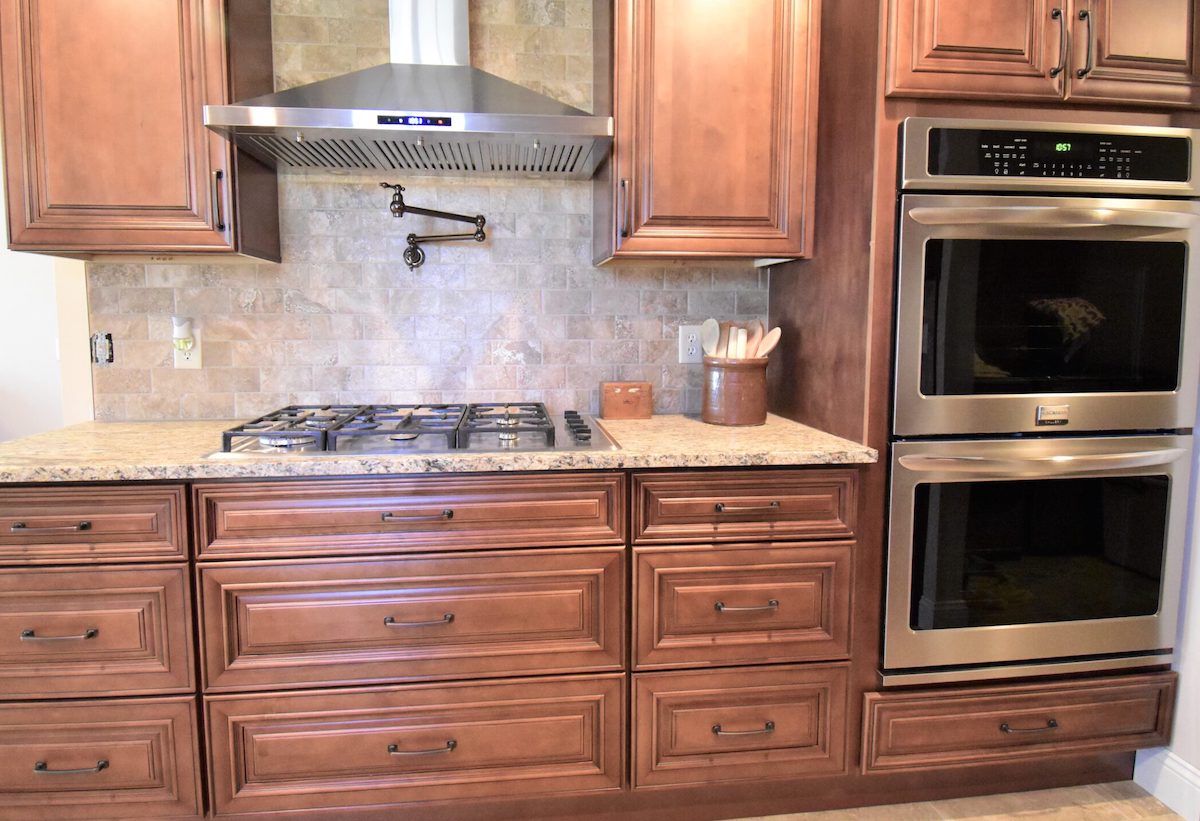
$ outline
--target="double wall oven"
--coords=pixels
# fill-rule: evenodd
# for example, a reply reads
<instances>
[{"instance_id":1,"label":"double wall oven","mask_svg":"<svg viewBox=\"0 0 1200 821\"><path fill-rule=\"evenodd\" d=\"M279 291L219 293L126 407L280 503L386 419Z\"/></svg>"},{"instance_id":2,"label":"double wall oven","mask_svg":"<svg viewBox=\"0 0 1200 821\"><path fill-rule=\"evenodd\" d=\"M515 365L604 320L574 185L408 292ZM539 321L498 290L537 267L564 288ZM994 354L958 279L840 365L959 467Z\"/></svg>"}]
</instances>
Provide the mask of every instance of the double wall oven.
<instances>
[{"instance_id":1,"label":"double wall oven","mask_svg":"<svg viewBox=\"0 0 1200 821\"><path fill-rule=\"evenodd\" d=\"M1200 354L1200 167L1196 130L913 118L903 124L898 220L896 337L883 676L885 683L914 683L1140 666L1169 662L1176 629Z\"/></svg>"}]
</instances>

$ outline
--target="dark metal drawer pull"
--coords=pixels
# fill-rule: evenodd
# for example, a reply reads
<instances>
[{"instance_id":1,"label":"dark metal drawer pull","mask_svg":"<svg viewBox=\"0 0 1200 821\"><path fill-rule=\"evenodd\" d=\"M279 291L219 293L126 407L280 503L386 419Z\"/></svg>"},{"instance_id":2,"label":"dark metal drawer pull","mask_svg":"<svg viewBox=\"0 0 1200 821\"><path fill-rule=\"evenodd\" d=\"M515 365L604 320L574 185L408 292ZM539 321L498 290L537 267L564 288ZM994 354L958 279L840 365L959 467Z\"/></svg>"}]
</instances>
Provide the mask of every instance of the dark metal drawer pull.
<instances>
[{"instance_id":1,"label":"dark metal drawer pull","mask_svg":"<svg viewBox=\"0 0 1200 821\"><path fill-rule=\"evenodd\" d=\"M780 501L772 501L764 505L744 505L740 506L721 503L716 503L714 507L717 513L729 512L776 511L780 509Z\"/></svg>"},{"instance_id":2,"label":"dark metal drawer pull","mask_svg":"<svg viewBox=\"0 0 1200 821\"><path fill-rule=\"evenodd\" d=\"M98 628L88 628L81 634L77 635L55 636L37 636L34 629L21 630L20 640L25 641L52 641L75 640L84 640L93 638L98 635Z\"/></svg>"},{"instance_id":3,"label":"dark metal drawer pull","mask_svg":"<svg viewBox=\"0 0 1200 821\"><path fill-rule=\"evenodd\" d=\"M66 533L84 531L91 529L91 522L84 520L74 525L42 527L31 527L23 522L13 522L10 527L10 532L17 533L39 534L58 533Z\"/></svg>"},{"instance_id":4,"label":"dark metal drawer pull","mask_svg":"<svg viewBox=\"0 0 1200 821\"><path fill-rule=\"evenodd\" d=\"M414 750L408 751L400 750L396 744L388 744L388 750L389 755L400 756L425 755L447 753L453 751L457 746L457 741L452 739L447 741L444 747L422 750Z\"/></svg>"},{"instance_id":5,"label":"dark metal drawer pull","mask_svg":"<svg viewBox=\"0 0 1200 821\"><path fill-rule=\"evenodd\" d=\"M1051 78L1057 77L1066 67L1067 55L1067 43L1068 39L1066 19L1061 8L1052 8L1051 15L1051 19L1058 21L1059 27L1059 52L1058 63L1049 70L1048 76Z\"/></svg>"},{"instance_id":6,"label":"dark metal drawer pull","mask_svg":"<svg viewBox=\"0 0 1200 821\"><path fill-rule=\"evenodd\" d=\"M49 769L46 761L38 761L34 763L33 771L40 774L57 775L95 774L109 767L109 760L99 759L94 767L87 768L67 769Z\"/></svg>"},{"instance_id":7,"label":"dark metal drawer pull","mask_svg":"<svg viewBox=\"0 0 1200 821\"><path fill-rule=\"evenodd\" d=\"M766 721L762 729L739 731L732 731L722 730L721 724L713 724L711 730L714 735L723 736L743 736L769 734L774 732L776 724L772 721Z\"/></svg>"},{"instance_id":8,"label":"dark metal drawer pull","mask_svg":"<svg viewBox=\"0 0 1200 821\"><path fill-rule=\"evenodd\" d=\"M1025 728L1013 728L1007 723L1002 723L999 728L1003 732L1008 734L1031 733L1039 733L1057 729L1059 726L1057 720L1052 718L1047 721L1045 727Z\"/></svg>"},{"instance_id":9,"label":"dark metal drawer pull","mask_svg":"<svg viewBox=\"0 0 1200 821\"><path fill-rule=\"evenodd\" d=\"M777 599L769 599L766 605L758 606L745 606L737 607L725 605L722 601L717 601L713 608L719 612L742 612L759 611L774 610L779 608L780 604Z\"/></svg>"},{"instance_id":10,"label":"dark metal drawer pull","mask_svg":"<svg viewBox=\"0 0 1200 821\"><path fill-rule=\"evenodd\" d=\"M453 613L445 613L441 619L427 621L407 622L398 622L391 616L385 617L383 623L389 627L413 627L432 626L446 624L453 622L455 617Z\"/></svg>"},{"instance_id":11,"label":"dark metal drawer pull","mask_svg":"<svg viewBox=\"0 0 1200 821\"><path fill-rule=\"evenodd\" d=\"M407 516L394 514L390 512L386 512L382 514L382 522L406 522L425 521L448 520L453 518L454 514L453 509L443 509L440 514L424 515L411 515Z\"/></svg>"}]
</instances>

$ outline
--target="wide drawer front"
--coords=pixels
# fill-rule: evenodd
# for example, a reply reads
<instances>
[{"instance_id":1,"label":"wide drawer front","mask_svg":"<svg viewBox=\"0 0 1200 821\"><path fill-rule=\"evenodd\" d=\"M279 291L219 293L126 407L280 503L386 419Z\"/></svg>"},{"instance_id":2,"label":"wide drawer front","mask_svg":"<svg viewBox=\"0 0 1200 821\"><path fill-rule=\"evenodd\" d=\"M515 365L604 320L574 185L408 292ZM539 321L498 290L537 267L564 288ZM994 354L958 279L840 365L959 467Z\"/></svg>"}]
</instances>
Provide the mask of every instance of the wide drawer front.
<instances>
[{"instance_id":1,"label":"wide drawer front","mask_svg":"<svg viewBox=\"0 0 1200 821\"><path fill-rule=\"evenodd\" d=\"M620 670L623 662L624 562L621 548L586 548L437 556L376 561L302 562L202 567L200 571L207 686L209 690L294 686L321 683L362 683L530 673Z\"/></svg>"},{"instance_id":2,"label":"wide drawer front","mask_svg":"<svg viewBox=\"0 0 1200 821\"><path fill-rule=\"evenodd\" d=\"M1165 745L1169 739L1175 684L1173 672L1032 685L894 693L867 693L865 699L864 773L930 769L1025 759L1064 754L1131 750Z\"/></svg>"},{"instance_id":3,"label":"wide drawer front","mask_svg":"<svg viewBox=\"0 0 1200 821\"><path fill-rule=\"evenodd\" d=\"M847 665L807 665L664 673L634 675L633 725L635 729L633 784L637 788L835 774L845 771L844 748Z\"/></svg>"},{"instance_id":4,"label":"wide drawer front","mask_svg":"<svg viewBox=\"0 0 1200 821\"><path fill-rule=\"evenodd\" d=\"M635 669L688 665L714 665L845 658L848 654L852 553L850 542L789 545L740 545L711 550L688 548L637 548L634 574L635 604Z\"/></svg>"},{"instance_id":5,"label":"wide drawer front","mask_svg":"<svg viewBox=\"0 0 1200 821\"><path fill-rule=\"evenodd\" d=\"M24 704L0 704L0 819L29 819L162 817L200 814L199 764L196 754L195 698L178 698Z\"/></svg>"},{"instance_id":6,"label":"wide drawer front","mask_svg":"<svg viewBox=\"0 0 1200 821\"><path fill-rule=\"evenodd\" d=\"M462 798L620 789L623 770L623 673L581 678L550 678L277 694L270 696L219 696L206 698L215 814L332 808Z\"/></svg>"},{"instance_id":7,"label":"wide drawer front","mask_svg":"<svg viewBox=\"0 0 1200 821\"><path fill-rule=\"evenodd\" d=\"M350 480L315 480L241 484L201 485L196 488L196 508L199 518L197 543L201 557L341 554L365 551L397 552L447 548L465 549L606 544L623 544L625 533L623 507L625 482L623 474L580 474L565 476L469 476Z\"/></svg>"},{"instance_id":8,"label":"wide drawer front","mask_svg":"<svg viewBox=\"0 0 1200 821\"><path fill-rule=\"evenodd\" d=\"M190 597L185 566L149 568L0 570L0 698L141 694L191 691L192 686Z\"/></svg>"},{"instance_id":9,"label":"wide drawer front","mask_svg":"<svg viewBox=\"0 0 1200 821\"><path fill-rule=\"evenodd\" d=\"M58 563L148 561L183 559L187 558L184 492L183 486L78 486L0 489L0 563Z\"/></svg>"},{"instance_id":10,"label":"wide drawer front","mask_svg":"<svg viewBox=\"0 0 1200 821\"><path fill-rule=\"evenodd\" d=\"M827 538L848 538L854 535L855 504L854 493L856 474L853 470L810 469L788 469L735 472L681 472L633 475L633 539L635 544L682 542L720 542L758 540L797 540Z\"/></svg>"}]
</instances>

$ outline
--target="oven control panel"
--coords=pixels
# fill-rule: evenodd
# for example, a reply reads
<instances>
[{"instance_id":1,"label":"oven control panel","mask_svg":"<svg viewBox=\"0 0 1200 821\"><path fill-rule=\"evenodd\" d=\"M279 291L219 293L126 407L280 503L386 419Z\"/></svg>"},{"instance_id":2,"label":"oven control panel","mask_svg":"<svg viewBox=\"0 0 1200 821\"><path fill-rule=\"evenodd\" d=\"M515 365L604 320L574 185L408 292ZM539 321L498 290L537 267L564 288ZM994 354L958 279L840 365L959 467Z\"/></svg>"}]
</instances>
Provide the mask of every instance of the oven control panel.
<instances>
[{"instance_id":1,"label":"oven control panel","mask_svg":"<svg viewBox=\"0 0 1200 821\"><path fill-rule=\"evenodd\" d=\"M1109 179L1183 182L1188 180L1191 164L1191 140L1186 137L1152 136L1112 133L940 127L930 129L928 135L928 174L935 177L960 176Z\"/></svg>"}]
</instances>

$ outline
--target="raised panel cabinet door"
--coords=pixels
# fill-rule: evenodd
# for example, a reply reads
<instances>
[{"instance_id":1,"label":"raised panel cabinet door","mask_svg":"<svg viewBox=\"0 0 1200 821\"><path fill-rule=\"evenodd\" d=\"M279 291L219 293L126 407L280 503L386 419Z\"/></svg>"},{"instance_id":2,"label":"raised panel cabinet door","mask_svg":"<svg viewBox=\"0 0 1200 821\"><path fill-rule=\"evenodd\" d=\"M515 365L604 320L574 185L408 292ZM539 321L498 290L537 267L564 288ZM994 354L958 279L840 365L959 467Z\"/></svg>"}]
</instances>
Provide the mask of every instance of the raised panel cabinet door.
<instances>
[{"instance_id":1,"label":"raised panel cabinet door","mask_svg":"<svg viewBox=\"0 0 1200 821\"><path fill-rule=\"evenodd\" d=\"M803 256L810 253L818 71L819 0L743 0L737 3L713 3L708 0L619 0L616 16L614 115L615 125L614 222L616 257L700 256Z\"/></svg>"},{"instance_id":2,"label":"raised panel cabinet door","mask_svg":"<svg viewBox=\"0 0 1200 821\"><path fill-rule=\"evenodd\" d=\"M1200 103L1200 36L1195 5L1191 0L1077 0L1072 23L1075 32L1068 100L1195 107ZM1079 19L1080 11L1086 11L1091 19Z\"/></svg>"},{"instance_id":3,"label":"raised panel cabinet door","mask_svg":"<svg viewBox=\"0 0 1200 821\"><path fill-rule=\"evenodd\" d=\"M1062 99L1072 27L1067 0L890 0L889 11L886 94L903 96L1008 99Z\"/></svg>"},{"instance_id":4,"label":"raised panel cabinet door","mask_svg":"<svg viewBox=\"0 0 1200 821\"><path fill-rule=\"evenodd\" d=\"M230 150L224 140L203 128L202 105L225 101L224 14L220 0L161 0L131 4L123 0L0 0L0 65L3 87L4 138L10 247L17 250L92 251L231 250Z\"/></svg>"}]
</instances>

